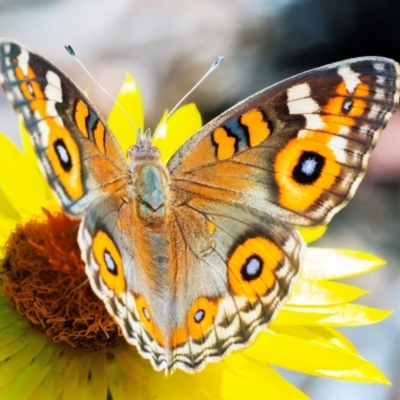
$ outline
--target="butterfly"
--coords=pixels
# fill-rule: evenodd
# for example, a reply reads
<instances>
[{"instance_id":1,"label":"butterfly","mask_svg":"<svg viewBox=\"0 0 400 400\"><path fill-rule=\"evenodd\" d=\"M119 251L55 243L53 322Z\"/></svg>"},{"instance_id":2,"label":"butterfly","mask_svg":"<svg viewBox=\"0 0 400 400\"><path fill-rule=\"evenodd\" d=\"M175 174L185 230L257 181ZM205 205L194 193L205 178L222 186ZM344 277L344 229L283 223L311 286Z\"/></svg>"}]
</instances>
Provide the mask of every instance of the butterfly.
<instances>
[{"instance_id":1,"label":"butterfly","mask_svg":"<svg viewBox=\"0 0 400 400\"><path fill-rule=\"evenodd\" d=\"M201 370L206 363L219 360L233 350L248 346L273 318L288 295L301 267L304 245L296 227L326 224L352 197L365 172L368 159L380 133L399 102L399 65L390 59L375 57L356 58L315 69L284 80L242 101L206 125L186 142L164 166L160 160L160 151L152 145L150 135L143 132L128 152L128 162L102 116L77 86L49 61L18 44L5 39L0 42L0 82L17 113L21 115L30 135L42 170L67 215L81 219L78 235L78 241L91 287L121 327L126 340L137 347L141 355L150 360L154 368L169 373L178 368L190 372Z\"/></svg>"}]
</instances>

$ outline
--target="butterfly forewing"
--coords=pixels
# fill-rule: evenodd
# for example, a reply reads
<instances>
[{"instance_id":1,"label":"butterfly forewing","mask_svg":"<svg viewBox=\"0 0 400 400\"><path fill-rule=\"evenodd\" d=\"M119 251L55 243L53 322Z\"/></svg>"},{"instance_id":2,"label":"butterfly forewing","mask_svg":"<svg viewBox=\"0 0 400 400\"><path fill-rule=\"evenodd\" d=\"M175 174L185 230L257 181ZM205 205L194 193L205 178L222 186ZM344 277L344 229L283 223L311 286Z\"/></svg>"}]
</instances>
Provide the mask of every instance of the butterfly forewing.
<instances>
[{"instance_id":1,"label":"butterfly forewing","mask_svg":"<svg viewBox=\"0 0 400 400\"><path fill-rule=\"evenodd\" d=\"M0 42L0 74L2 85L17 113L21 115L32 140L42 168L48 180L66 211L71 215L81 215L91 201L101 195L108 183L115 191L126 184L126 169L124 157L114 137L110 132L103 119L80 89L55 66L40 56L15 43L4 40ZM99 158L100 153L103 157Z\"/></svg>"},{"instance_id":2,"label":"butterfly forewing","mask_svg":"<svg viewBox=\"0 0 400 400\"><path fill-rule=\"evenodd\" d=\"M264 90L237 105L212 121L183 145L168 164L172 177L172 188L179 193L232 202L264 212L296 225L312 225L326 223L353 195L365 171L369 155L381 131L398 104L399 92L398 64L392 60L376 57L366 57L334 64L303 73Z\"/></svg>"}]
</instances>

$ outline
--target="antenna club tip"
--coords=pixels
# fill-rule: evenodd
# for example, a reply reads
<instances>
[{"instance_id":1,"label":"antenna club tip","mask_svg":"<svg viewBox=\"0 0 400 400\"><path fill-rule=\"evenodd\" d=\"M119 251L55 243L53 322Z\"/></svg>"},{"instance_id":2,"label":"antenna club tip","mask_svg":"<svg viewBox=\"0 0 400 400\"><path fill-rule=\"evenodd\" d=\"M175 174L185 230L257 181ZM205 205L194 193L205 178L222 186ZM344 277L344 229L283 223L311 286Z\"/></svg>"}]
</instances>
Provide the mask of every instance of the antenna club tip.
<instances>
[{"instance_id":1,"label":"antenna club tip","mask_svg":"<svg viewBox=\"0 0 400 400\"><path fill-rule=\"evenodd\" d=\"M66 45L64 46L67 51L71 56L75 56L76 55L74 50L71 45Z\"/></svg>"},{"instance_id":2,"label":"antenna club tip","mask_svg":"<svg viewBox=\"0 0 400 400\"><path fill-rule=\"evenodd\" d=\"M224 59L224 57L222 56L217 56L219 57L215 57L217 58L215 59L211 68L214 69L220 65L220 64Z\"/></svg>"}]
</instances>

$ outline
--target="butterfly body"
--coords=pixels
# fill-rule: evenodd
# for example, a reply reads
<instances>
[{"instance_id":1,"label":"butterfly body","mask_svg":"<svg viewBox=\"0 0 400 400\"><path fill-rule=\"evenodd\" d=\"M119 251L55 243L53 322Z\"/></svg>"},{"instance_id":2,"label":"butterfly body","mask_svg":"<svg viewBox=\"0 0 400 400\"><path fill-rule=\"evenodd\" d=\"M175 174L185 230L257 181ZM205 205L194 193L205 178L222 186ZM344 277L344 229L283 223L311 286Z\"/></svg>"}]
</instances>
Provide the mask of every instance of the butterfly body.
<instances>
[{"instance_id":1,"label":"butterfly body","mask_svg":"<svg viewBox=\"0 0 400 400\"><path fill-rule=\"evenodd\" d=\"M295 227L325 224L352 197L366 169L368 158L380 133L399 102L399 65L392 60L378 57L359 58L329 65L295 76L262 91L238 104L209 123L187 141L165 166L148 136L142 135L128 153L128 163L106 123L83 93L57 68L48 61L18 44L5 39L0 42L0 81L15 109L22 117L29 132L42 169L66 213L81 220L78 239L91 286L120 325L127 341L136 346L141 354L150 360L155 369L170 372L177 368L193 372L239 348L246 346L268 325L286 298L301 267L304 244Z\"/></svg>"}]
</instances>

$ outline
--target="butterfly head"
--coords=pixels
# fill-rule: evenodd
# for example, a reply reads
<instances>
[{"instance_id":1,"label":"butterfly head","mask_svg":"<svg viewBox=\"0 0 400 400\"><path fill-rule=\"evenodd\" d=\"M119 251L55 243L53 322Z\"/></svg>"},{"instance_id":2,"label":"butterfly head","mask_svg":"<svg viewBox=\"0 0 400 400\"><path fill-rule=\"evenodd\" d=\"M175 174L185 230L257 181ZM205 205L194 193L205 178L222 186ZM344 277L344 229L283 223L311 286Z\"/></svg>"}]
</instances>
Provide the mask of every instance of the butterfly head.
<instances>
[{"instance_id":1,"label":"butterfly head","mask_svg":"<svg viewBox=\"0 0 400 400\"><path fill-rule=\"evenodd\" d=\"M151 133L148 128L144 133L139 130L138 138L136 144L128 149L127 155L130 165L140 160L153 160L155 161L160 160L160 152L158 148L154 147L151 143Z\"/></svg>"}]
</instances>

